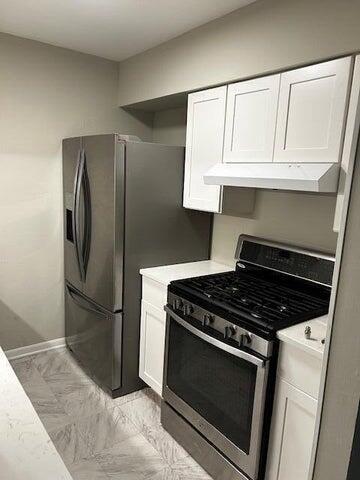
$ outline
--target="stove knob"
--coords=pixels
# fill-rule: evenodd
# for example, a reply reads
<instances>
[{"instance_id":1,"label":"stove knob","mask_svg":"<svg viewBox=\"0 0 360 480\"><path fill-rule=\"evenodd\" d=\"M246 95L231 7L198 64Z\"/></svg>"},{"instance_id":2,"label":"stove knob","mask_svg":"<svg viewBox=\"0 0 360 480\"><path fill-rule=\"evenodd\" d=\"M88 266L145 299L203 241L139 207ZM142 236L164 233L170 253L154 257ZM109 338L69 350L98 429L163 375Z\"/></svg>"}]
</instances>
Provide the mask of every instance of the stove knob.
<instances>
[{"instance_id":1,"label":"stove knob","mask_svg":"<svg viewBox=\"0 0 360 480\"><path fill-rule=\"evenodd\" d=\"M252 340L252 335L249 333L245 333L240 335L240 345L243 346L247 346L251 344Z\"/></svg>"},{"instance_id":2,"label":"stove knob","mask_svg":"<svg viewBox=\"0 0 360 480\"><path fill-rule=\"evenodd\" d=\"M173 300L173 306L174 310L180 310L182 309L182 305L183 305L181 300L177 298Z\"/></svg>"},{"instance_id":3,"label":"stove knob","mask_svg":"<svg viewBox=\"0 0 360 480\"><path fill-rule=\"evenodd\" d=\"M214 317L210 314L207 313L203 315L203 318L202 323L203 327L209 326L210 324L214 322Z\"/></svg>"},{"instance_id":4,"label":"stove knob","mask_svg":"<svg viewBox=\"0 0 360 480\"><path fill-rule=\"evenodd\" d=\"M189 304L185 304L183 308L183 312L185 316L187 316L191 315L194 311L194 310L193 306Z\"/></svg>"},{"instance_id":5,"label":"stove knob","mask_svg":"<svg viewBox=\"0 0 360 480\"><path fill-rule=\"evenodd\" d=\"M224 339L229 339L235 335L237 330L235 326L226 326L224 330Z\"/></svg>"}]
</instances>

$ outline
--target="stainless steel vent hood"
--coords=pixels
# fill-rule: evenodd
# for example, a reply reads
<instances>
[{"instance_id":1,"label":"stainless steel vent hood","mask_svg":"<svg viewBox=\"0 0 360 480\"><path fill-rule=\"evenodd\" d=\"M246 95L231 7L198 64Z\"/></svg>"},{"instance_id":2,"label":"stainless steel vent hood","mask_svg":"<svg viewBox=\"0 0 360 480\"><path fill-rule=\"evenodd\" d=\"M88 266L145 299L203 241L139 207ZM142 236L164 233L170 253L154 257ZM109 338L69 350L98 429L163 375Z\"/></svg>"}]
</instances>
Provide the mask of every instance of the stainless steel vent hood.
<instances>
[{"instance_id":1,"label":"stainless steel vent hood","mask_svg":"<svg viewBox=\"0 0 360 480\"><path fill-rule=\"evenodd\" d=\"M277 189L329 193L337 191L339 174L340 168L338 164L318 163L299 164L291 163L218 163L206 172L204 176L204 183L210 185L216 185L261 188L268 189Z\"/></svg>"}]
</instances>

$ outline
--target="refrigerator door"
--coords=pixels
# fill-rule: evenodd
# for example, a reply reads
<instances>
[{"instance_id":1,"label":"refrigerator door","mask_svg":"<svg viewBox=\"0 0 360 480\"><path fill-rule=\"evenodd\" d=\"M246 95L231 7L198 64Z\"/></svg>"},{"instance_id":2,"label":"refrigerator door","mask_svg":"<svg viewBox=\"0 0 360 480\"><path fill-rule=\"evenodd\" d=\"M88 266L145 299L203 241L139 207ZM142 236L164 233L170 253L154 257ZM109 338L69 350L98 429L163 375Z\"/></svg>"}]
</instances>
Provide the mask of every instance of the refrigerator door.
<instances>
[{"instance_id":1,"label":"refrigerator door","mask_svg":"<svg viewBox=\"0 0 360 480\"><path fill-rule=\"evenodd\" d=\"M75 356L83 366L98 382L109 390L114 390L121 387L121 366L122 324L122 313L115 314L104 309L87 298L66 282L65 302L66 324L66 341L68 346Z\"/></svg>"},{"instance_id":2,"label":"refrigerator door","mask_svg":"<svg viewBox=\"0 0 360 480\"><path fill-rule=\"evenodd\" d=\"M78 203L75 202L76 194L79 190L79 170L81 159L81 137L65 139L63 142L63 180L64 202L64 258L65 278L80 291L82 290L82 278L79 257L81 238L79 238L81 228L80 221L81 211L81 201L78 196Z\"/></svg>"},{"instance_id":3,"label":"refrigerator door","mask_svg":"<svg viewBox=\"0 0 360 480\"><path fill-rule=\"evenodd\" d=\"M85 204L85 227L86 223L86 212L91 212L91 225L88 261L86 267L86 273L83 284L83 291L85 295L97 304L110 311L118 311L122 309L123 252L124 224L124 144L118 143L116 134L109 134L83 137L84 166L89 187L89 200Z\"/></svg>"}]
</instances>

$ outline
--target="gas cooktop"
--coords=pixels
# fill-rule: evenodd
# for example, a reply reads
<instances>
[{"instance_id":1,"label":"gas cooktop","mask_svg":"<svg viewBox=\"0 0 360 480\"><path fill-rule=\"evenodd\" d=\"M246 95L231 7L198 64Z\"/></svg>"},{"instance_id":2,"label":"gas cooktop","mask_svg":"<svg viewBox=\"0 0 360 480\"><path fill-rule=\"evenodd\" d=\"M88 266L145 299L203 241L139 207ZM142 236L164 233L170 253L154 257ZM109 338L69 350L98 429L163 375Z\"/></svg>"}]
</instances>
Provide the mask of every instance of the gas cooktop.
<instances>
[{"instance_id":1,"label":"gas cooktop","mask_svg":"<svg viewBox=\"0 0 360 480\"><path fill-rule=\"evenodd\" d=\"M205 309L230 320L235 324L256 330L265 335L273 334L278 330L314 318L324 315L328 312L334 258L331 256L265 241L241 235L237 251L239 255L235 271L175 281L170 284L168 291Z\"/></svg>"}]
</instances>

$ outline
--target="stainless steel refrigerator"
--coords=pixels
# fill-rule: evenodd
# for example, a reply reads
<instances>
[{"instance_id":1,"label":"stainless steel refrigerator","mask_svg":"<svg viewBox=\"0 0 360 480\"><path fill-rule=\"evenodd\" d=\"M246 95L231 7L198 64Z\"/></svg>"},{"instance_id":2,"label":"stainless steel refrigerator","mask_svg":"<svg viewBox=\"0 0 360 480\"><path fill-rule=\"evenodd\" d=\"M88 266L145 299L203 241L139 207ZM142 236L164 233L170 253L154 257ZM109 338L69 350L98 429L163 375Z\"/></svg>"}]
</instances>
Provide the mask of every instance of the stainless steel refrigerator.
<instances>
[{"instance_id":1,"label":"stainless steel refrigerator","mask_svg":"<svg viewBox=\"0 0 360 480\"><path fill-rule=\"evenodd\" d=\"M143 386L138 374L141 280L139 273L139 268L208 259L212 215L184 209L182 203L184 156L184 148L129 140L117 133L64 139L63 144L64 232L65 278L65 328L67 345L79 362L99 384L111 392L114 397L139 389Z\"/></svg>"}]
</instances>

